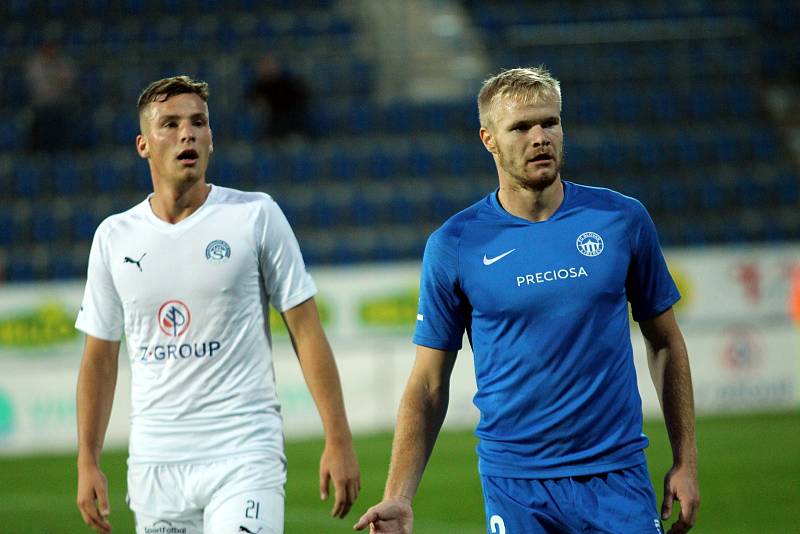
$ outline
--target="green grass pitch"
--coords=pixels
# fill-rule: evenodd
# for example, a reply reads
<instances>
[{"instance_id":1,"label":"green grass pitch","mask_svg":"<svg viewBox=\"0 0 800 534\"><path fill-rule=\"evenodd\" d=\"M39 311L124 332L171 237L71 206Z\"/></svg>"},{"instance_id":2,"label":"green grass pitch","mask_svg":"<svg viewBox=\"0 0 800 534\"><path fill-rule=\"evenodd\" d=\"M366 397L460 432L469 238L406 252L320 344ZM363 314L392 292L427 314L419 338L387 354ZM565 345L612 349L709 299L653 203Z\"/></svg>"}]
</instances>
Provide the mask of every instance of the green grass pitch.
<instances>
[{"instance_id":1,"label":"green grass pitch","mask_svg":"<svg viewBox=\"0 0 800 534\"><path fill-rule=\"evenodd\" d=\"M800 411L793 412L701 418L697 423L702 504L697 525L693 532L713 534L759 534L800 532L798 508L800 501ZM0 533L76 534L91 532L82 522L74 504L76 481L74 456L0 457ZM482 501L476 469L475 441L470 432L446 432L440 437L415 502L415 534L479 534L484 532ZM323 444L317 440L287 442L289 462L286 509L286 534L310 533L334 534L350 532L357 516L380 498L390 451L391 435L359 436L356 443L362 469L362 493L355 507L344 521L328 517L331 504L319 502L317 487L318 459ZM133 533L132 516L124 503L125 483L125 453L118 451L104 454L103 467L110 481L114 532ZM669 446L662 421L651 421L644 426L652 444L648 451L649 464L659 498L662 492L661 479L670 464Z\"/></svg>"}]
</instances>

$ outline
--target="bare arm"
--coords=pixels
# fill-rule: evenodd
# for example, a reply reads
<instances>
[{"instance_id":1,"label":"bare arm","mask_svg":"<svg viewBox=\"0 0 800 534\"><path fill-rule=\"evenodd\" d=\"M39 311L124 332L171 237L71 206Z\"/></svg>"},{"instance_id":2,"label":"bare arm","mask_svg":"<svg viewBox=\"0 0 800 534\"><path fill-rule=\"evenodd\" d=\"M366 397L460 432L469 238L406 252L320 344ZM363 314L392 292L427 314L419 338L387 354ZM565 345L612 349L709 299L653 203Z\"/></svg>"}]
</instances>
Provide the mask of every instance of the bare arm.
<instances>
[{"instance_id":1,"label":"bare arm","mask_svg":"<svg viewBox=\"0 0 800 534\"><path fill-rule=\"evenodd\" d=\"M312 298L282 314L286 324L306 382L320 415L325 435L325 447L320 464L320 495L323 500L328 498L330 481L334 483L335 501L331 514L342 519L349 511L356 499L360 490L360 472L344 405L340 380L333 354L323 330L315 302Z\"/></svg>"},{"instance_id":2,"label":"bare arm","mask_svg":"<svg viewBox=\"0 0 800 534\"><path fill-rule=\"evenodd\" d=\"M355 526L358 531L372 524L375 533L411 533L413 519L411 504L447 412L449 397L449 382L457 353L418 346L415 363L400 403L397 419L390 466L383 501L367 511Z\"/></svg>"},{"instance_id":3,"label":"bare arm","mask_svg":"<svg viewBox=\"0 0 800 534\"><path fill-rule=\"evenodd\" d=\"M108 500L107 480L100 468L100 459L106 432L111 412L116 384L118 367L119 342L102 340L87 335L77 385L78 465L78 487L77 504L85 522L95 530L102 533L110 532L111 526L107 520L110 510Z\"/></svg>"},{"instance_id":4,"label":"bare arm","mask_svg":"<svg viewBox=\"0 0 800 534\"><path fill-rule=\"evenodd\" d=\"M681 511L678 521L673 524L669 532L675 534L687 532L694 524L700 501L697 477L697 453L694 423L694 405L692 383L687 349L672 308L657 316L641 322L640 327L645 341L650 371L661 405L673 454L673 466L665 477L664 500L662 507L662 518L666 519L671 515L674 498L681 503Z\"/></svg>"}]
</instances>

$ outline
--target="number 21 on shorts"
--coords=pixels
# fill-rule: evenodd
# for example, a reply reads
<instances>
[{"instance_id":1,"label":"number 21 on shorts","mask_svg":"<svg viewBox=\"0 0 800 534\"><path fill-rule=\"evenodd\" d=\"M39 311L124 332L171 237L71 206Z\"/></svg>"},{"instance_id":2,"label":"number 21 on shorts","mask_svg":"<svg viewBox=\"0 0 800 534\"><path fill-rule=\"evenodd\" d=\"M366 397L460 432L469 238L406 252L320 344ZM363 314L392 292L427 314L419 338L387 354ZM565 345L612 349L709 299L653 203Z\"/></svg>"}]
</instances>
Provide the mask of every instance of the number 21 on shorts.
<instances>
[{"instance_id":1,"label":"number 21 on shorts","mask_svg":"<svg viewBox=\"0 0 800 534\"><path fill-rule=\"evenodd\" d=\"M247 500L247 506L245 512L245 517L249 519L259 519L260 503L252 500Z\"/></svg>"},{"instance_id":2,"label":"number 21 on shorts","mask_svg":"<svg viewBox=\"0 0 800 534\"><path fill-rule=\"evenodd\" d=\"M501 516L497 515L492 515L489 520L489 525L491 534L506 534L506 530L504 522Z\"/></svg>"}]
</instances>

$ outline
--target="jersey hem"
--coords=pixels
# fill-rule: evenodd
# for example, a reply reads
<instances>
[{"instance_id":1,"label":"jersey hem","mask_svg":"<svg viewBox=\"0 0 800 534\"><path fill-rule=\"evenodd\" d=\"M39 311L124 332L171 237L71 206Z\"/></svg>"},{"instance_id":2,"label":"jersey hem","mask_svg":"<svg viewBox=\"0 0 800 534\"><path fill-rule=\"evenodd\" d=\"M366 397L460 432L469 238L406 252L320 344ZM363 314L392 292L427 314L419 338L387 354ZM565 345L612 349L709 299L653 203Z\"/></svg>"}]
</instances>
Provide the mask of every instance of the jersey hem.
<instances>
[{"instance_id":1,"label":"jersey hem","mask_svg":"<svg viewBox=\"0 0 800 534\"><path fill-rule=\"evenodd\" d=\"M74 326L75 329L80 331L85 334L102 340L108 341L117 342L121 341L122 337L121 331L118 335L108 334L107 332L103 332L99 330L96 330L84 324L75 322L77 323Z\"/></svg>"},{"instance_id":2,"label":"jersey hem","mask_svg":"<svg viewBox=\"0 0 800 534\"><path fill-rule=\"evenodd\" d=\"M314 286L310 286L305 291L285 300L280 303L280 307L273 305L280 313L287 311L308 300L317 294L317 288Z\"/></svg>"},{"instance_id":3,"label":"jersey hem","mask_svg":"<svg viewBox=\"0 0 800 534\"><path fill-rule=\"evenodd\" d=\"M257 448L259 449L251 449L229 453L221 452L217 454L211 454L195 457L188 457L170 460L156 459L142 455L134 456L130 455L127 460L127 466L143 466L182 465L188 464L195 465L207 464L229 459L263 458L274 460L279 460L285 463L286 457L284 452L271 449Z\"/></svg>"},{"instance_id":4,"label":"jersey hem","mask_svg":"<svg viewBox=\"0 0 800 534\"><path fill-rule=\"evenodd\" d=\"M674 293L663 300L657 305L646 311L640 313L632 314L633 319L638 323L656 317L676 304L681 299L681 295L678 293Z\"/></svg>"},{"instance_id":5,"label":"jersey hem","mask_svg":"<svg viewBox=\"0 0 800 534\"><path fill-rule=\"evenodd\" d=\"M485 460L479 458L479 475L484 476L489 476L505 478L538 479L549 479L601 474L646 464L646 458L643 451L628 459L604 463L596 463L585 465L550 468L526 469L516 469L498 465L488 465Z\"/></svg>"},{"instance_id":6,"label":"jersey hem","mask_svg":"<svg viewBox=\"0 0 800 534\"><path fill-rule=\"evenodd\" d=\"M434 338L424 337L426 336L413 335L412 341L414 344L438 350L451 351L459 351L462 347L461 343L450 344L449 342Z\"/></svg>"}]
</instances>

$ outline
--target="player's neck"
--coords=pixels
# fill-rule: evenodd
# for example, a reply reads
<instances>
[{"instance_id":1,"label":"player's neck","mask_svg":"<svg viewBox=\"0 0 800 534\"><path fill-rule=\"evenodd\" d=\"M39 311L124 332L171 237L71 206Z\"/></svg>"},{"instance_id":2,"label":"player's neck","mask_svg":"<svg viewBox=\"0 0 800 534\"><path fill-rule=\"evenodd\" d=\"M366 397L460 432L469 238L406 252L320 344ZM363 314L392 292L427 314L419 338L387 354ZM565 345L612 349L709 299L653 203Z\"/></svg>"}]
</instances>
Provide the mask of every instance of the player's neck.
<instances>
[{"instance_id":1,"label":"player's neck","mask_svg":"<svg viewBox=\"0 0 800 534\"><path fill-rule=\"evenodd\" d=\"M183 188L170 187L163 184L154 188L154 194L149 198L152 211L159 218L171 224L175 224L187 218L201 207L210 193L211 186L202 179Z\"/></svg>"},{"instance_id":2,"label":"player's neck","mask_svg":"<svg viewBox=\"0 0 800 534\"><path fill-rule=\"evenodd\" d=\"M525 188L515 184L511 185L501 183L498 193L498 201L505 210L514 216L534 222L541 222L550 218L560 206L564 198L564 186L559 176L553 183L542 189Z\"/></svg>"}]
</instances>

